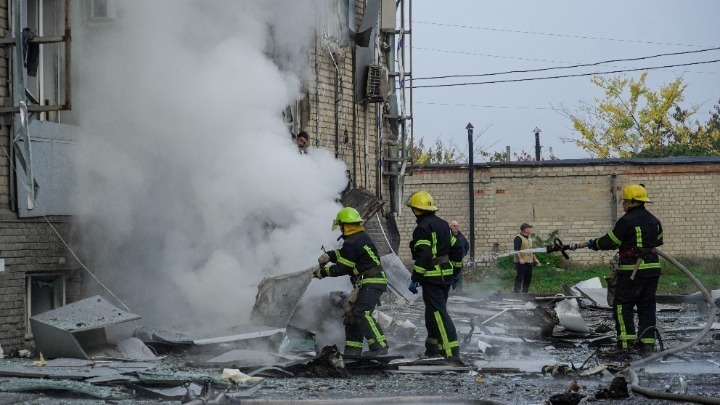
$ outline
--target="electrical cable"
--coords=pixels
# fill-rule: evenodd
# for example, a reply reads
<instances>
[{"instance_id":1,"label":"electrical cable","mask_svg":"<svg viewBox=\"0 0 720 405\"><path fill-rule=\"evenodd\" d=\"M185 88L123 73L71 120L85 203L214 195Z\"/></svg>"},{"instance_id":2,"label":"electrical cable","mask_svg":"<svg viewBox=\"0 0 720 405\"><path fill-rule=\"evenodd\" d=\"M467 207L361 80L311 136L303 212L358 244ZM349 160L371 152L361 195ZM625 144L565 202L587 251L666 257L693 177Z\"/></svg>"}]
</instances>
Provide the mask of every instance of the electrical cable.
<instances>
[{"instance_id":1,"label":"electrical cable","mask_svg":"<svg viewBox=\"0 0 720 405\"><path fill-rule=\"evenodd\" d=\"M500 75L518 73L525 73L574 68L596 66L609 63L635 61L650 59L668 56L673 56L706 52L720 50L720 47L715 47L699 50L660 54L633 58L615 59L597 62L564 66L522 70L518 70L480 74L447 75L443 76L415 77L414 80L426 80L452 78L481 77Z\"/></svg>"},{"instance_id":2,"label":"electrical cable","mask_svg":"<svg viewBox=\"0 0 720 405\"><path fill-rule=\"evenodd\" d=\"M491 84L532 81L556 79L589 76L611 74L615 74L625 72L643 71L685 66L714 63L720 62L720 58L719 60L702 61L696 62L660 66L629 69L623 69L611 71L573 74L531 78L498 80L481 82L472 82L447 84L429 85L413 86L413 89L426 88L452 87L463 86Z\"/></svg>"},{"instance_id":3,"label":"electrical cable","mask_svg":"<svg viewBox=\"0 0 720 405\"><path fill-rule=\"evenodd\" d=\"M523 34L538 35L557 37L573 38L578 39L601 40L618 42L639 43L658 45L680 46L691 47L701 47L702 45L685 44L677 43L666 43L649 41L621 39L614 38L598 37L584 36L580 35L560 34L528 31L492 28L473 26L438 23L423 21L412 21L416 24L423 24L452 27L503 32L519 33Z\"/></svg>"}]
</instances>

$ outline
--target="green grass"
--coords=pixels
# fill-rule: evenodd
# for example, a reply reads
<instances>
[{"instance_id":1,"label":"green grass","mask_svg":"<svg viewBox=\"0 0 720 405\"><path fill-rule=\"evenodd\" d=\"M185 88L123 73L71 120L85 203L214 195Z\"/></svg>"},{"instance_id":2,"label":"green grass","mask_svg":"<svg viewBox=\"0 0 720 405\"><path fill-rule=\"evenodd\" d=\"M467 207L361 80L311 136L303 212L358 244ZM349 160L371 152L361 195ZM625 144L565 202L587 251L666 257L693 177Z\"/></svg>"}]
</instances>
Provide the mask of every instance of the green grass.
<instances>
[{"instance_id":1,"label":"green grass","mask_svg":"<svg viewBox=\"0 0 720 405\"><path fill-rule=\"evenodd\" d=\"M541 293L554 294L563 292L562 284L573 285L581 281L598 276L605 287L604 277L610 274L611 270L609 266L601 266L574 268L563 268L559 264L560 255L538 253L538 258L543 265L534 267L532 281L530 287L530 293ZM484 267L469 269L464 277L463 286L464 291L495 291L512 292L515 273L512 257L505 257L498 260L496 269ZM662 275L659 282L658 293L669 294L683 294L696 292L697 288L683 272L661 258L662 270ZM675 258L682 264L709 290L720 289L720 267L717 261L680 258Z\"/></svg>"}]
</instances>

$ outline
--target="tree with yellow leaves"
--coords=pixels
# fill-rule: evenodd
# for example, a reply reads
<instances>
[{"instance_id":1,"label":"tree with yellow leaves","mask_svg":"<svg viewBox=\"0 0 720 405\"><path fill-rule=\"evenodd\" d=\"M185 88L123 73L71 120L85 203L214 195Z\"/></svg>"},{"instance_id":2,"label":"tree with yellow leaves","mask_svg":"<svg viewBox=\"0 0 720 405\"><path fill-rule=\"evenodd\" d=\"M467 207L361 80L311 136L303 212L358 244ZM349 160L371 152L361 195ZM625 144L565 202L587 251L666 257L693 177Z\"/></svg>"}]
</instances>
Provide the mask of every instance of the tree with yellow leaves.
<instances>
[{"instance_id":1,"label":"tree with yellow leaves","mask_svg":"<svg viewBox=\"0 0 720 405\"><path fill-rule=\"evenodd\" d=\"M647 71L636 80L632 78L628 79L622 75L609 78L594 76L591 81L605 92L604 98L595 100L595 104L583 104L577 114L563 108L557 110L570 119L580 138L568 140L574 142L593 157L605 158L622 157L650 157L720 155L720 129L712 116L706 124L690 118L700 109L695 104L686 109L680 108L680 103L684 101L683 92L687 86L681 77L653 92L646 84ZM713 116L720 114L720 107L715 106L716 110Z\"/></svg>"}]
</instances>

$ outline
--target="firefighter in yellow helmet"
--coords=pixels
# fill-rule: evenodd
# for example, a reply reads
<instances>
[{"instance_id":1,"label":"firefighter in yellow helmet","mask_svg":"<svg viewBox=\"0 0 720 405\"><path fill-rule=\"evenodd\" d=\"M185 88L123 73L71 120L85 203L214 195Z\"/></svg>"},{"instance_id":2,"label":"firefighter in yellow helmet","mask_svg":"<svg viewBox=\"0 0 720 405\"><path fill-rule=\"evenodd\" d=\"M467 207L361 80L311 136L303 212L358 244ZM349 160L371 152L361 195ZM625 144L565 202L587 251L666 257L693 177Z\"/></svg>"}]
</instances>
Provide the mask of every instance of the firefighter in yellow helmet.
<instances>
[{"instance_id":1,"label":"firefighter in yellow helmet","mask_svg":"<svg viewBox=\"0 0 720 405\"><path fill-rule=\"evenodd\" d=\"M381 296L387 289L387 279L380 262L377 249L369 236L365 233L362 218L356 209L347 206L339 211L333 225L333 230L340 228L342 232L343 244L341 248L325 253L318 258L319 269L314 272L315 278L333 277L349 275L354 288L348 299L349 304L345 316L345 326L346 338L344 354L348 356L355 356L362 355L363 343L363 337L366 341L370 350L367 354L373 356L379 356L388 354L388 344L381 328L371 315L379 301ZM333 264L326 267L329 262Z\"/></svg>"},{"instance_id":2,"label":"firefighter in yellow helmet","mask_svg":"<svg viewBox=\"0 0 720 405\"><path fill-rule=\"evenodd\" d=\"M619 349L631 348L634 344L641 352L653 351L655 346L656 326L656 292L661 271L661 267L658 254L655 248L663 244L663 230L660 221L645 208L645 203L651 203L643 184L630 184L623 189L622 206L625 213L616 223L613 229L602 237L588 241L588 248L595 250L619 250L619 266L617 271L608 278L608 288L615 293L609 303L613 308ZM634 313L637 307L638 323L637 333L634 324Z\"/></svg>"},{"instance_id":3,"label":"firefighter in yellow helmet","mask_svg":"<svg viewBox=\"0 0 720 405\"><path fill-rule=\"evenodd\" d=\"M447 301L450 288L460 277L452 262L462 262L462 246L457 241L446 221L435 215L437 209L431 195L425 191L421 190L412 195L408 203L416 217L417 225L413 232L410 248L414 262L409 291L417 293L417 287L422 287L423 299L425 306L425 322L428 334L425 344L425 356L441 355L451 362L461 364L456 329L447 310Z\"/></svg>"}]
</instances>

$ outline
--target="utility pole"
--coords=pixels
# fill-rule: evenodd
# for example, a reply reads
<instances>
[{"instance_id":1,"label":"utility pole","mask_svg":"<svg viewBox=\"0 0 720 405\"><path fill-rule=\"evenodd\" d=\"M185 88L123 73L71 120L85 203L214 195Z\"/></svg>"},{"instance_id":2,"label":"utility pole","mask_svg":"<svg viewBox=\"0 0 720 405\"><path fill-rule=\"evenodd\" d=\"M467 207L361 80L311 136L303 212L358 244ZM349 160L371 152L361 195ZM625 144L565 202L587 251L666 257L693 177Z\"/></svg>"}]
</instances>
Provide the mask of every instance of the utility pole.
<instances>
[{"instance_id":1,"label":"utility pole","mask_svg":"<svg viewBox=\"0 0 720 405\"><path fill-rule=\"evenodd\" d=\"M536 161L540 161L541 155L541 149L540 142L539 138L541 130L539 128L535 127L534 131L535 135L535 153Z\"/></svg>"},{"instance_id":2,"label":"utility pole","mask_svg":"<svg viewBox=\"0 0 720 405\"><path fill-rule=\"evenodd\" d=\"M475 241L474 200L474 162L473 155L474 157L473 136L473 127L470 122L466 127L468 134L469 165L468 168L468 181L469 203L469 216L470 246L470 260L474 265Z\"/></svg>"}]
</instances>

